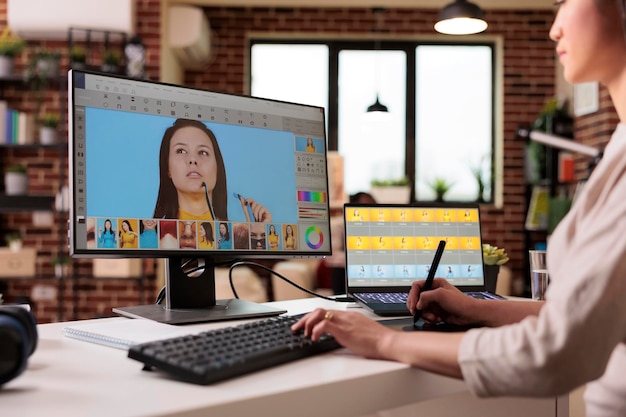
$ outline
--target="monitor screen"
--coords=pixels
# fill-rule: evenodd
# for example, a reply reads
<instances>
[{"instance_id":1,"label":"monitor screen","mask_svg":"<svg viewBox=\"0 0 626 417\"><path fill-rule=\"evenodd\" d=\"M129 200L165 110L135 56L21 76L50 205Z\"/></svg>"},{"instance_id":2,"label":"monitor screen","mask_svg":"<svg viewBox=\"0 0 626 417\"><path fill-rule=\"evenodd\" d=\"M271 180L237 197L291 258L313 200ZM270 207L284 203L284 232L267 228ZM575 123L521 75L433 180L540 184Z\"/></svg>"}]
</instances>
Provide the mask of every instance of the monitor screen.
<instances>
[{"instance_id":1,"label":"monitor screen","mask_svg":"<svg viewBox=\"0 0 626 417\"><path fill-rule=\"evenodd\" d=\"M185 258L202 258L210 265L215 259L307 257L330 255L328 186L324 110L319 107L217 92L85 71L71 70L69 74L70 204L70 251L73 257L135 257L170 258L170 262Z\"/></svg>"}]
</instances>

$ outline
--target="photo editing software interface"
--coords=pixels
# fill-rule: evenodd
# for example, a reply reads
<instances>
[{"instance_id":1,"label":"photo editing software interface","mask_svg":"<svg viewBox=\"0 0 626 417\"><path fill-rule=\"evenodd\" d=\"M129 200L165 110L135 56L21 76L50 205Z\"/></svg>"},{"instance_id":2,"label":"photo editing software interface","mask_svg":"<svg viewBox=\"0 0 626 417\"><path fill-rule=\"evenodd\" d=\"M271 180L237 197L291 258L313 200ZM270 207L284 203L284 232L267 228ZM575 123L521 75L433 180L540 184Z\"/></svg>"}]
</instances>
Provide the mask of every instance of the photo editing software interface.
<instances>
[{"instance_id":1,"label":"photo editing software interface","mask_svg":"<svg viewBox=\"0 0 626 417\"><path fill-rule=\"evenodd\" d=\"M73 70L70 74L70 171L73 203L71 209L71 246L73 255L104 255L165 257L182 255L215 256L322 256L330 253L328 189L324 110L317 107L214 92L154 82Z\"/></svg>"},{"instance_id":2,"label":"photo editing software interface","mask_svg":"<svg viewBox=\"0 0 626 417\"><path fill-rule=\"evenodd\" d=\"M482 285L484 280L481 235L478 208L398 207L375 206L377 207L347 207L345 212L346 230L347 274L349 287L394 286L410 286L413 281L426 278L439 242L445 240L446 246L435 275L446 279L456 286L475 286Z\"/></svg>"}]
</instances>

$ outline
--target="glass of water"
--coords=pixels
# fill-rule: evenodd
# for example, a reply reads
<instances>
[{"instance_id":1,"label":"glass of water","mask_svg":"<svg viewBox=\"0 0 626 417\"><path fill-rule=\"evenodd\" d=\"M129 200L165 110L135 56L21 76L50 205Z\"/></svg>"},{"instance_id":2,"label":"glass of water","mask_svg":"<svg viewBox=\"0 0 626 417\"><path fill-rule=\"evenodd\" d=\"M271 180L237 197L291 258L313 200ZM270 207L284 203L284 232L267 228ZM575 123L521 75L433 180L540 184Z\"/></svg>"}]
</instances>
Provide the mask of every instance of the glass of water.
<instances>
[{"instance_id":1,"label":"glass of water","mask_svg":"<svg viewBox=\"0 0 626 417\"><path fill-rule=\"evenodd\" d=\"M546 260L546 250L530 250L529 253L530 265L531 295L533 300L545 300L545 294L550 280Z\"/></svg>"}]
</instances>

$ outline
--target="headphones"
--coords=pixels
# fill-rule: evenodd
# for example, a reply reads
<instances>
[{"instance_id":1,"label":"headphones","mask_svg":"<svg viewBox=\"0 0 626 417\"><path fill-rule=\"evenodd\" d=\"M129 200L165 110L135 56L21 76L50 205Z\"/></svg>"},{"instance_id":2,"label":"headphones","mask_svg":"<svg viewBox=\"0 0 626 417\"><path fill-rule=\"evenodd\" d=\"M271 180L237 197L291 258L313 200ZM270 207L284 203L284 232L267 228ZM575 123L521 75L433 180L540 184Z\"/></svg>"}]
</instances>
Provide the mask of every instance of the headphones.
<instances>
[{"instance_id":1,"label":"headphones","mask_svg":"<svg viewBox=\"0 0 626 417\"><path fill-rule=\"evenodd\" d=\"M37 343L38 337L35 318L30 311L18 306L0 306L0 386L21 374L26 368L28 358L35 350Z\"/></svg>"}]
</instances>

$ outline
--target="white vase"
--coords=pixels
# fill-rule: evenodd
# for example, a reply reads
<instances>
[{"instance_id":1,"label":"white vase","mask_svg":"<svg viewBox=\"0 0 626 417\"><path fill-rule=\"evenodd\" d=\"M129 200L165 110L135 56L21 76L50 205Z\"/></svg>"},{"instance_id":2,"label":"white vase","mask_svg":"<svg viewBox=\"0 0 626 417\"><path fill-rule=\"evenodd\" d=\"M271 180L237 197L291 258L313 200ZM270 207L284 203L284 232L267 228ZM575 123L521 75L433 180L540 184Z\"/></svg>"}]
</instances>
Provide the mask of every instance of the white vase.
<instances>
[{"instance_id":1,"label":"white vase","mask_svg":"<svg viewBox=\"0 0 626 417\"><path fill-rule=\"evenodd\" d=\"M373 186L370 191L371 194L378 203L400 203L405 204L409 202L410 195L410 191L411 191L409 186Z\"/></svg>"},{"instance_id":2,"label":"white vase","mask_svg":"<svg viewBox=\"0 0 626 417\"><path fill-rule=\"evenodd\" d=\"M4 77L13 75L14 62L14 58L4 55L0 55L0 77Z\"/></svg>"},{"instance_id":3,"label":"white vase","mask_svg":"<svg viewBox=\"0 0 626 417\"><path fill-rule=\"evenodd\" d=\"M53 144L57 142L57 131L55 128L47 127L41 127L40 130L40 143L46 145L48 145Z\"/></svg>"},{"instance_id":4,"label":"white vase","mask_svg":"<svg viewBox=\"0 0 626 417\"><path fill-rule=\"evenodd\" d=\"M27 194L29 182L27 173L7 172L5 175L5 193L8 195L23 195Z\"/></svg>"}]
</instances>

